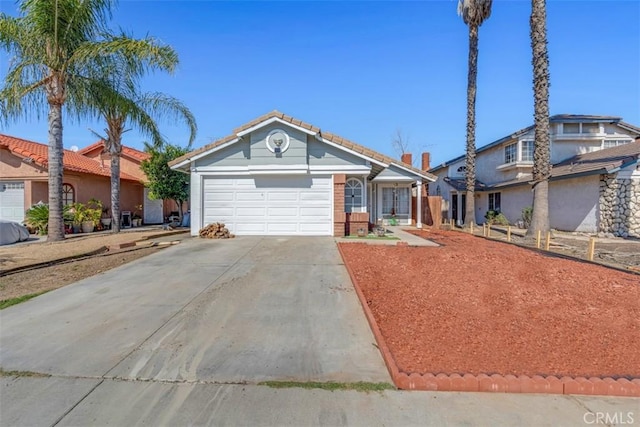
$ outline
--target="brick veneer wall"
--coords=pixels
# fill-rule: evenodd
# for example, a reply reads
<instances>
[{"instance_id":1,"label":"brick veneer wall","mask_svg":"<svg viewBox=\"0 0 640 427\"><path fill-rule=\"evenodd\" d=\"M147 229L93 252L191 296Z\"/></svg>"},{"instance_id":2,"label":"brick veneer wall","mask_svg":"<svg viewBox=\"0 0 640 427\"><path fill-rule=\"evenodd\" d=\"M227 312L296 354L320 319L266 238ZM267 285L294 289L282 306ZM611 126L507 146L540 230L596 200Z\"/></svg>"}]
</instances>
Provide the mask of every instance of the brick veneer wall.
<instances>
[{"instance_id":1,"label":"brick veneer wall","mask_svg":"<svg viewBox=\"0 0 640 427\"><path fill-rule=\"evenodd\" d=\"M358 228L363 228L367 233L369 229L369 213L354 212L352 213L346 213L346 235L357 235Z\"/></svg>"},{"instance_id":2,"label":"brick veneer wall","mask_svg":"<svg viewBox=\"0 0 640 427\"><path fill-rule=\"evenodd\" d=\"M333 176L334 196L334 237L341 237L345 236L345 232L346 216L344 206L344 190L346 179L346 175L342 174L337 174Z\"/></svg>"}]
</instances>

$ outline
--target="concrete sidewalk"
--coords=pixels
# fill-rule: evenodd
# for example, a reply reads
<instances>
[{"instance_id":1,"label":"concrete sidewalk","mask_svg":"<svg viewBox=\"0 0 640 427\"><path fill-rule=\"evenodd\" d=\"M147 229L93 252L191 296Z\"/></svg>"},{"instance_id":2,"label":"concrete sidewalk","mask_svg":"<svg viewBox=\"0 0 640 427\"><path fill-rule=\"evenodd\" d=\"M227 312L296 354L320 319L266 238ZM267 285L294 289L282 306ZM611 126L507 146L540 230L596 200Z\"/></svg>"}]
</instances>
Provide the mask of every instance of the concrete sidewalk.
<instances>
[{"instance_id":1,"label":"concrete sidewalk","mask_svg":"<svg viewBox=\"0 0 640 427\"><path fill-rule=\"evenodd\" d=\"M5 378L0 378L2 405L0 413L0 425L58 426L109 425L123 426L130 425L179 426L186 425L317 426L536 426L640 425L640 408L638 399L552 395L399 391L365 392L291 388L275 389L267 386L240 384L173 383L150 381L126 381L74 378Z\"/></svg>"}]
</instances>

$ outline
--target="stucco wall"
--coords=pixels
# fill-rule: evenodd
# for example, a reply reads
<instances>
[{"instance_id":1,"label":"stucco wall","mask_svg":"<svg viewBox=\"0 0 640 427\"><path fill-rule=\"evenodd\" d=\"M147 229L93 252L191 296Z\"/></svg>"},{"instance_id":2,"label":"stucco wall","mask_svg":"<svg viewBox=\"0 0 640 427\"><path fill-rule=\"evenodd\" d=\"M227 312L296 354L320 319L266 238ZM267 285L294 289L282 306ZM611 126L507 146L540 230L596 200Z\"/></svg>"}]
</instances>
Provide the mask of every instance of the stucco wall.
<instances>
[{"instance_id":1,"label":"stucco wall","mask_svg":"<svg viewBox=\"0 0 640 427\"><path fill-rule=\"evenodd\" d=\"M48 179L48 171L36 165L24 163L21 158L4 149L0 149L0 175L4 180L13 179L19 180L26 179Z\"/></svg>"},{"instance_id":2,"label":"stucco wall","mask_svg":"<svg viewBox=\"0 0 640 427\"><path fill-rule=\"evenodd\" d=\"M549 192L550 220L550 226L555 229L565 231L577 231L591 233L596 232L597 228L599 211L598 203L599 197L599 175L594 175L577 178L554 181L550 181Z\"/></svg>"},{"instance_id":3,"label":"stucco wall","mask_svg":"<svg viewBox=\"0 0 640 427\"><path fill-rule=\"evenodd\" d=\"M501 196L501 211L506 217L510 224L516 224L522 217L522 209L532 205L533 199L533 194L529 186L519 186L500 190ZM484 222L484 215L488 209L488 195L484 200L481 216Z\"/></svg>"}]
</instances>

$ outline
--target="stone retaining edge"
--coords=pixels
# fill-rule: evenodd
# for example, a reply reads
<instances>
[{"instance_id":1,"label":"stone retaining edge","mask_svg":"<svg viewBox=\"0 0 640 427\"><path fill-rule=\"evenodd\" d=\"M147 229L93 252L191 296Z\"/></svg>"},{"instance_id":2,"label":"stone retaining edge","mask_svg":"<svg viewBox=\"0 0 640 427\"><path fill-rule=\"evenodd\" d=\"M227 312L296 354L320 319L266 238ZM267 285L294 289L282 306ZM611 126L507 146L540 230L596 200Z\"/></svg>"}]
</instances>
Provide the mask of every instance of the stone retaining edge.
<instances>
[{"instance_id":1,"label":"stone retaining edge","mask_svg":"<svg viewBox=\"0 0 640 427\"><path fill-rule=\"evenodd\" d=\"M458 391L484 392L531 393L560 394L599 395L616 396L640 397L640 377L629 380L624 378L616 379L609 377L602 378L596 377L563 377L535 375L531 377L524 375L519 376L494 374L490 375L457 374L407 373L399 369L385 341L353 271L346 260L339 243L338 249L353 284L366 317L391 377L396 387L403 390Z\"/></svg>"}]
</instances>

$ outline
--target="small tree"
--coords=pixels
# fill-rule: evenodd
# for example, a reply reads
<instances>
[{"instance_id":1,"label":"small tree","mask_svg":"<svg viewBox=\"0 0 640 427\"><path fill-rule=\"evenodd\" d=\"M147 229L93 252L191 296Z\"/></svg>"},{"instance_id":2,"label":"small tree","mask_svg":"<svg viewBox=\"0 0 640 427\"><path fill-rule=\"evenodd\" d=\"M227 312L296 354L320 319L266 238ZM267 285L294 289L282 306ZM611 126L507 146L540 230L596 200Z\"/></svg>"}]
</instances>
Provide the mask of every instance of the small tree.
<instances>
[{"instance_id":1,"label":"small tree","mask_svg":"<svg viewBox=\"0 0 640 427\"><path fill-rule=\"evenodd\" d=\"M187 153L188 149L176 145L166 144L161 147L156 147L149 144L145 144L145 151L149 153L151 157L141 163L141 167L148 179L149 197L153 199L172 200L177 204L181 224L183 216L182 206L189 198L189 187L190 175L171 169L167 163Z\"/></svg>"}]
</instances>

